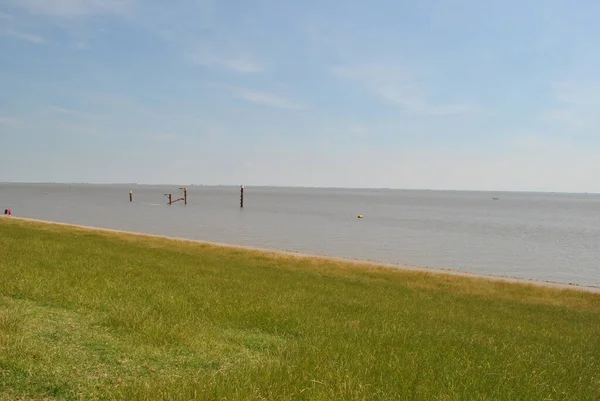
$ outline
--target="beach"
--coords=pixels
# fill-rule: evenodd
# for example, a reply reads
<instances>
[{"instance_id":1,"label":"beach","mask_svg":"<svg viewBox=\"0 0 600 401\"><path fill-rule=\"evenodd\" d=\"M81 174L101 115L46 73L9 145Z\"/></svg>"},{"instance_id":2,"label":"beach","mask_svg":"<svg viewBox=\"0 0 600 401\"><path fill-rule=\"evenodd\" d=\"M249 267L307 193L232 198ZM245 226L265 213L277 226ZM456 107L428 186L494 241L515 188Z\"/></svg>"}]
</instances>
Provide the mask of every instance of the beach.
<instances>
[{"instance_id":1,"label":"beach","mask_svg":"<svg viewBox=\"0 0 600 401\"><path fill-rule=\"evenodd\" d=\"M87 230L93 230L132 235L153 238L157 238L195 243L220 247L261 252L261 253L282 255L300 258L307 258L326 261L327 260L369 266L385 267L434 274L453 275L451 276L472 278L521 284L526 284L551 288L584 291L594 293L600 293L600 287L588 286L530 279L502 276L478 274L464 271L405 265L378 262L374 261L327 256L282 250L230 244L185 238L164 236L152 234L110 229L56 222L10 216L6 217L23 221L77 228Z\"/></svg>"}]
</instances>

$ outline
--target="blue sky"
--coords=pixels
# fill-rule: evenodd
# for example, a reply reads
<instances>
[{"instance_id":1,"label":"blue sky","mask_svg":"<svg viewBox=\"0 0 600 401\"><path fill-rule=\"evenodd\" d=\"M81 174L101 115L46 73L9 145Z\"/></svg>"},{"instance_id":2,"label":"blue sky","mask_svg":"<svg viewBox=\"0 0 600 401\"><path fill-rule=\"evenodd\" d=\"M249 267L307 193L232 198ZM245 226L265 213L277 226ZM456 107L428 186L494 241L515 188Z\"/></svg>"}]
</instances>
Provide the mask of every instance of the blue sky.
<instances>
[{"instance_id":1,"label":"blue sky","mask_svg":"<svg viewBox=\"0 0 600 401\"><path fill-rule=\"evenodd\" d=\"M316 1L116 0L1 0L0 9L0 181L115 182L273 185L600 192L600 24L600 3L589 0L573 3L555 0L511 1L441 0L387 1Z\"/></svg>"}]
</instances>

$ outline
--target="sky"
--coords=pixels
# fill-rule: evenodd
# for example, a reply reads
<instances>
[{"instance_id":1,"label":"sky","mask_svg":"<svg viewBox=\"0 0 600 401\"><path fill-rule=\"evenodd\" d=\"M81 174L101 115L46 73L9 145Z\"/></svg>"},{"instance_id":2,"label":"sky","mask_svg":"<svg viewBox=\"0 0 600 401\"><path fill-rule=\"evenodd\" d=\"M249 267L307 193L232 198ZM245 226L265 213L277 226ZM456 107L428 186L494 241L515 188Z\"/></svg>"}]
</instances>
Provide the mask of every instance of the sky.
<instances>
[{"instance_id":1,"label":"sky","mask_svg":"<svg viewBox=\"0 0 600 401\"><path fill-rule=\"evenodd\" d=\"M426 0L322 1L228 0L0 0L0 182L53 182L213 184L582 192L600 192L600 23L600 2L589 0L574 2L554 0Z\"/></svg>"}]
</instances>

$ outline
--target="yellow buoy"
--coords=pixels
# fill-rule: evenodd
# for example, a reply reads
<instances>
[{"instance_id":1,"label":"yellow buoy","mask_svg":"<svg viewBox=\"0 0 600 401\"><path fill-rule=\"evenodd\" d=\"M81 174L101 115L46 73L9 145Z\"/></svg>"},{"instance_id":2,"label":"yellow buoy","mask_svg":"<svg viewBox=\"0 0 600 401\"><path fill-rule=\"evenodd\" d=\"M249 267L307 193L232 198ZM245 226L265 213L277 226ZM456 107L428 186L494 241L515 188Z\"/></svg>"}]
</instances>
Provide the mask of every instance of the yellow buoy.
<instances>
[{"instance_id":1,"label":"yellow buoy","mask_svg":"<svg viewBox=\"0 0 600 401\"><path fill-rule=\"evenodd\" d=\"M358 215L357 218L362 219L364 216L361 214L362 215Z\"/></svg>"}]
</instances>

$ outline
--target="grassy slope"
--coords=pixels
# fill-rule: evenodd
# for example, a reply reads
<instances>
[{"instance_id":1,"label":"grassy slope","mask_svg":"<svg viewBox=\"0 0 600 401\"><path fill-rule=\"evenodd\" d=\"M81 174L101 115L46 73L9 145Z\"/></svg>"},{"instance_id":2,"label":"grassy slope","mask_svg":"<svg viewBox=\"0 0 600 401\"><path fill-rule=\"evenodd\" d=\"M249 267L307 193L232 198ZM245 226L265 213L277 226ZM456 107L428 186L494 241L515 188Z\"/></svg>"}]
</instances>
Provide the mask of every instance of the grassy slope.
<instances>
[{"instance_id":1,"label":"grassy slope","mask_svg":"<svg viewBox=\"0 0 600 401\"><path fill-rule=\"evenodd\" d=\"M319 400L342 399L551 399L600 400L600 295L396 270L269 255L166 240L98 232L0 219L0 399L232 399L312 399Z\"/></svg>"}]
</instances>

